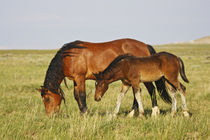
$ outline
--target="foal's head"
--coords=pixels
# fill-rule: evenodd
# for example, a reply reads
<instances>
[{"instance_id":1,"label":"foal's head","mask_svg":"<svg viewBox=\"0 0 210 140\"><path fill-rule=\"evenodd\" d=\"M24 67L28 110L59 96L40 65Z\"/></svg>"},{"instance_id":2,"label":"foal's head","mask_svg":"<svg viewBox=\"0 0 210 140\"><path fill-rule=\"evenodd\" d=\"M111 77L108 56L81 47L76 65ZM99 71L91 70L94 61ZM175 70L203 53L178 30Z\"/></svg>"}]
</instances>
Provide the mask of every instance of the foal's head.
<instances>
[{"instance_id":1,"label":"foal's head","mask_svg":"<svg viewBox=\"0 0 210 140\"><path fill-rule=\"evenodd\" d=\"M102 75L100 73L98 74L94 74L96 78L95 89L96 87L95 92L95 98L94 96L95 100L96 101L100 101L102 97L107 90L108 88L108 84L107 80L102 79Z\"/></svg>"},{"instance_id":2,"label":"foal's head","mask_svg":"<svg viewBox=\"0 0 210 140\"><path fill-rule=\"evenodd\" d=\"M62 100L62 96L60 94L51 92L51 91L43 87L40 87L42 88L37 90L40 92L41 92L41 94L45 108L46 112L47 115L50 116L54 114L55 113L57 114L58 113L60 109L60 105Z\"/></svg>"}]
</instances>

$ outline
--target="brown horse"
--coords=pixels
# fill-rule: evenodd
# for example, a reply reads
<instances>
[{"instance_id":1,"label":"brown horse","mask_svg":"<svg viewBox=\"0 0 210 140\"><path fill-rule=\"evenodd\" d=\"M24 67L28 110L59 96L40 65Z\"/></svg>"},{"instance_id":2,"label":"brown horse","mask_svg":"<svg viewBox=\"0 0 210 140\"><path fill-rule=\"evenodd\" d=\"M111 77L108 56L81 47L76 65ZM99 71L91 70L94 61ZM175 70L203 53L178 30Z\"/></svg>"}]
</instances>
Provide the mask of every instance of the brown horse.
<instances>
[{"instance_id":1,"label":"brown horse","mask_svg":"<svg viewBox=\"0 0 210 140\"><path fill-rule=\"evenodd\" d=\"M85 113L87 111L86 100L85 84L85 80L90 79L94 80L97 78L91 73L97 73L104 70L116 57L120 55L129 53L135 56L149 56L156 53L152 46L148 45L136 40L130 39L121 39L113 41L102 43L92 43L80 41L76 41L71 43L65 44L57 53L52 60L46 73L44 84L39 90L41 94L45 107L47 115L50 116L52 113L59 112L61 101L64 97L63 91L60 87L61 82L63 81L66 76L69 79L74 81L74 96L78 104L81 113ZM162 99L170 104L171 99L167 91L164 83L162 79L156 81L156 85ZM158 112L158 110L155 91L155 88L151 82L149 83L144 83L150 94L152 102L152 107L157 109L157 110L154 114ZM138 108L138 103L134 97L133 108ZM123 89L128 86L123 84Z\"/></svg>"},{"instance_id":2,"label":"brown horse","mask_svg":"<svg viewBox=\"0 0 210 140\"><path fill-rule=\"evenodd\" d=\"M176 90L180 91L181 96L182 100L182 106L185 116L189 116L187 109L185 97L186 87L179 82L178 77L179 73L184 81L188 83L189 82L185 74L183 61L178 57L172 54L165 52L161 52L151 56L145 57L137 57L129 55L121 55L116 58L104 71L98 74L94 74L97 79L96 82L95 100L100 101L102 97L108 88L108 85L113 82L118 80L122 80L122 82L128 86L132 86L133 90L134 98L136 98L139 106L139 113L141 117L144 113L144 111L141 99L142 94L139 85L140 82L150 82L155 81L159 79L164 76L164 78L167 84L168 89L172 92L172 114L175 114L177 101L176 100ZM129 116L133 116L135 110L132 110ZM120 103L122 98L120 98L118 103ZM119 107L118 110L113 113L118 113ZM122 94L121 97L125 97Z\"/></svg>"}]
</instances>

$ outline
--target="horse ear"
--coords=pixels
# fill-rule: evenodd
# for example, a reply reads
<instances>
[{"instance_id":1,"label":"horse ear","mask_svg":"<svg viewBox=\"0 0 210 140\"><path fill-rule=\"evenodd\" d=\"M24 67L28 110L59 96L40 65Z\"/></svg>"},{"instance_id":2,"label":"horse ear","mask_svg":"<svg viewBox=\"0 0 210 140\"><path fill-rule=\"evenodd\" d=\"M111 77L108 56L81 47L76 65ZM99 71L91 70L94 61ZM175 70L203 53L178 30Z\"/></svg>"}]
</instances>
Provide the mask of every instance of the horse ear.
<instances>
[{"instance_id":1,"label":"horse ear","mask_svg":"<svg viewBox=\"0 0 210 140\"><path fill-rule=\"evenodd\" d=\"M39 88L40 89L35 89L39 92L41 92L43 90Z\"/></svg>"},{"instance_id":2,"label":"horse ear","mask_svg":"<svg viewBox=\"0 0 210 140\"><path fill-rule=\"evenodd\" d=\"M40 88L36 89L38 92L44 92L42 91L46 92L49 90L47 89L42 86Z\"/></svg>"},{"instance_id":3,"label":"horse ear","mask_svg":"<svg viewBox=\"0 0 210 140\"><path fill-rule=\"evenodd\" d=\"M43 86L40 86L42 87L35 89L39 92L42 92L43 90Z\"/></svg>"}]
</instances>

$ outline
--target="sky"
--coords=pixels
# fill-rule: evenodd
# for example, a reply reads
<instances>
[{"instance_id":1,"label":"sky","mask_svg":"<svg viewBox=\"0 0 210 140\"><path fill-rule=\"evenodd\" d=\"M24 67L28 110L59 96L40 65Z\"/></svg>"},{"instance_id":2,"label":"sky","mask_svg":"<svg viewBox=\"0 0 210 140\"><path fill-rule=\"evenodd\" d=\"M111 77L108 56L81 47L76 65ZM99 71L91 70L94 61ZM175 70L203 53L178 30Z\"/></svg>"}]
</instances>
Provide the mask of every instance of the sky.
<instances>
[{"instance_id":1,"label":"sky","mask_svg":"<svg viewBox=\"0 0 210 140\"><path fill-rule=\"evenodd\" d=\"M62 47L63 44L77 40L92 42L102 42L114 40L122 38L132 38L153 45L171 43L183 41L188 41L210 35L210 0L0 0L0 49L56 49Z\"/></svg>"}]
</instances>

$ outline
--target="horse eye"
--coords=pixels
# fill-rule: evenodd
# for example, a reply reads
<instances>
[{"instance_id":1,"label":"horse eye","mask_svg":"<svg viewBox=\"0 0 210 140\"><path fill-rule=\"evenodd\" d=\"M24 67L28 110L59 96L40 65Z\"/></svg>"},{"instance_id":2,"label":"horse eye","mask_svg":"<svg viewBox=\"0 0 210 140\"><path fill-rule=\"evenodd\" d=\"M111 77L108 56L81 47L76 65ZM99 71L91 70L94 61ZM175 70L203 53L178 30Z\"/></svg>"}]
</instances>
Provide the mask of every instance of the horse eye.
<instances>
[{"instance_id":1,"label":"horse eye","mask_svg":"<svg viewBox=\"0 0 210 140\"><path fill-rule=\"evenodd\" d=\"M49 97L45 99L45 102L50 102L50 98Z\"/></svg>"},{"instance_id":2,"label":"horse eye","mask_svg":"<svg viewBox=\"0 0 210 140\"><path fill-rule=\"evenodd\" d=\"M45 93L43 92L41 92L41 96L43 97Z\"/></svg>"}]
</instances>

